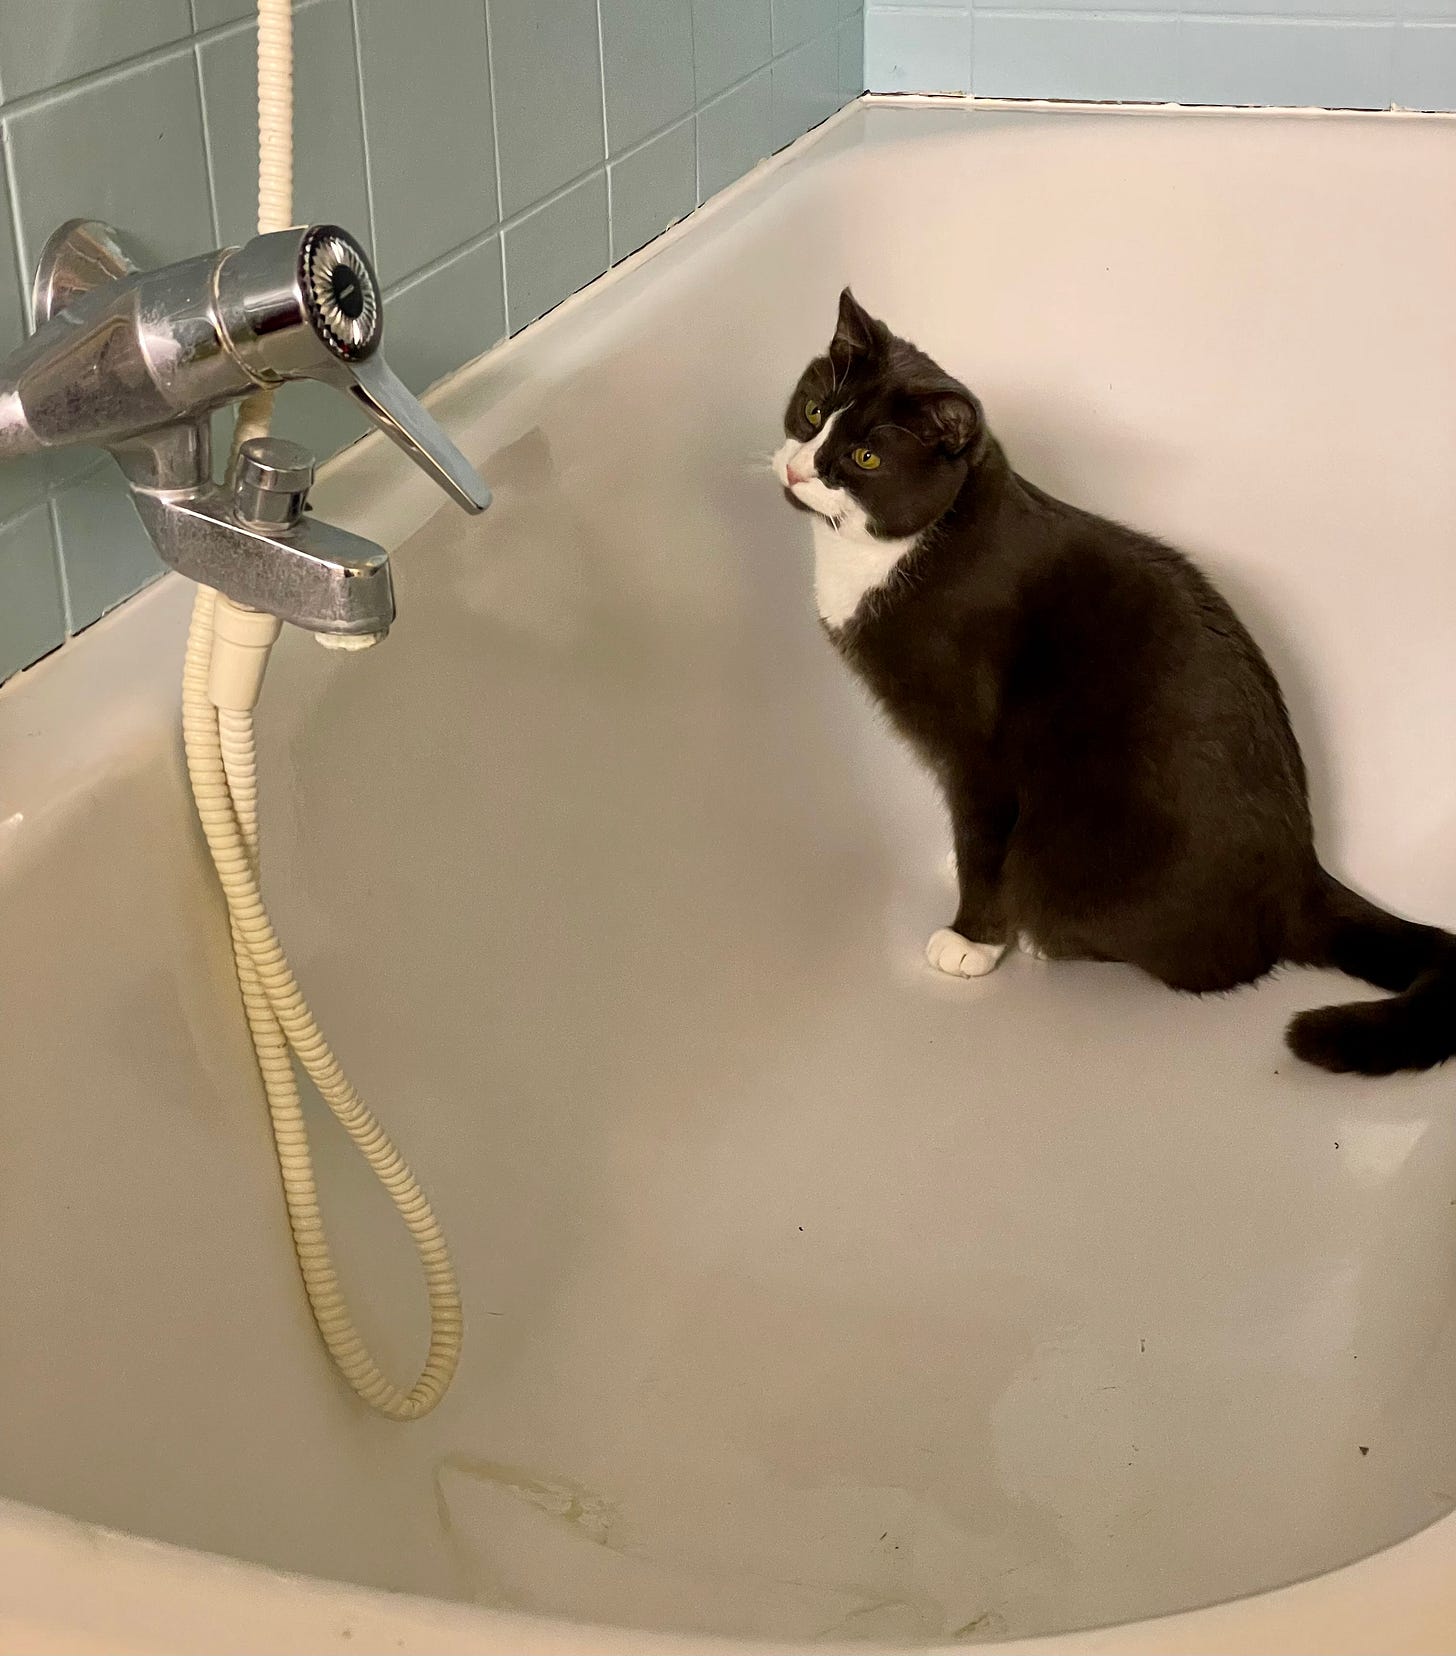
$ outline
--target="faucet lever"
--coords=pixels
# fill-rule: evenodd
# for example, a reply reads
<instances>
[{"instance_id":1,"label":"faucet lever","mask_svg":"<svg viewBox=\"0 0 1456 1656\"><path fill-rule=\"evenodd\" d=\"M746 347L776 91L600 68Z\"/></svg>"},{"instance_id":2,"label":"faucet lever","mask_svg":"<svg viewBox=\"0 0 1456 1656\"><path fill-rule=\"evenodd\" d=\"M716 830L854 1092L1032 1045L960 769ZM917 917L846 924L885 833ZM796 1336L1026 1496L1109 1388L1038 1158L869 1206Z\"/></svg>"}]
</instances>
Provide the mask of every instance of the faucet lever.
<instances>
[{"instance_id":1,"label":"faucet lever","mask_svg":"<svg viewBox=\"0 0 1456 1656\"><path fill-rule=\"evenodd\" d=\"M468 512L478 515L491 504L491 491L469 462L378 353L360 361L346 364L344 386L378 428L419 466L430 478Z\"/></svg>"},{"instance_id":2,"label":"faucet lever","mask_svg":"<svg viewBox=\"0 0 1456 1656\"><path fill-rule=\"evenodd\" d=\"M219 306L235 355L261 383L309 376L349 393L375 425L466 511L478 514L490 505L491 492L450 439L393 372L380 354L384 303L377 276L362 245L337 225L322 224L264 235L223 259L218 282Z\"/></svg>"}]
</instances>

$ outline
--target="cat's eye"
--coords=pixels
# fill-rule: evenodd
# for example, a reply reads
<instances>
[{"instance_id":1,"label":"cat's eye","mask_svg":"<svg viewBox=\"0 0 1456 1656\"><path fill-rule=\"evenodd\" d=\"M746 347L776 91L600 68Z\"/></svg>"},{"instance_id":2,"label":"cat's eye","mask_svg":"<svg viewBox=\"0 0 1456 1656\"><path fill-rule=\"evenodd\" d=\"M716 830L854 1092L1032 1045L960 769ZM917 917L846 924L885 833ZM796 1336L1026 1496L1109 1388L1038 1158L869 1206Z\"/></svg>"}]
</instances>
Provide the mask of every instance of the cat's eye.
<instances>
[{"instance_id":1,"label":"cat's eye","mask_svg":"<svg viewBox=\"0 0 1456 1656\"><path fill-rule=\"evenodd\" d=\"M810 397L804 405L804 415L811 427L817 428L821 425L823 418L823 410L819 402Z\"/></svg>"},{"instance_id":2,"label":"cat's eye","mask_svg":"<svg viewBox=\"0 0 1456 1656\"><path fill-rule=\"evenodd\" d=\"M858 447L853 452L853 458L856 465L863 470L873 470L879 467L881 463L880 458L874 451L867 447Z\"/></svg>"}]
</instances>

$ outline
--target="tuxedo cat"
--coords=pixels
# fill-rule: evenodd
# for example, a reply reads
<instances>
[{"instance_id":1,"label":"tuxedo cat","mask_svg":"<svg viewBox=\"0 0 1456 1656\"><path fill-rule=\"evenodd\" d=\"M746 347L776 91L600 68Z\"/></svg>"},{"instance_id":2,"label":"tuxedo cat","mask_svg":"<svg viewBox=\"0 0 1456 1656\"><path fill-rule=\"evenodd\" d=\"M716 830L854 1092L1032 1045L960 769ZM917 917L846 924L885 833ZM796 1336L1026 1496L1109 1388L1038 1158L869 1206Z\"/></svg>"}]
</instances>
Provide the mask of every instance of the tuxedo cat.
<instances>
[{"instance_id":1,"label":"tuxedo cat","mask_svg":"<svg viewBox=\"0 0 1456 1656\"><path fill-rule=\"evenodd\" d=\"M960 905L951 926L934 934L927 954L939 969L970 978L992 970L1015 938L1043 956L1131 963L1178 991L1219 992L1257 979L1282 962L1333 967L1393 993L1390 998L1305 1012L1291 1021L1287 1041L1299 1057L1330 1070L1379 1074L1428 1068L1456 1054L1456 936L1392 917L1341 885L1321 867L1315 852L1304 767L1277 682L1259 649L1209 581L1183 556L1149 537L1052 498L1014 473L971 391L857 304L846 288L829 352L808 364L789 402L774 470L792 504L813 514L816 601L827 633L940 783L952 822Z\"/></svg>"}]
</instances>

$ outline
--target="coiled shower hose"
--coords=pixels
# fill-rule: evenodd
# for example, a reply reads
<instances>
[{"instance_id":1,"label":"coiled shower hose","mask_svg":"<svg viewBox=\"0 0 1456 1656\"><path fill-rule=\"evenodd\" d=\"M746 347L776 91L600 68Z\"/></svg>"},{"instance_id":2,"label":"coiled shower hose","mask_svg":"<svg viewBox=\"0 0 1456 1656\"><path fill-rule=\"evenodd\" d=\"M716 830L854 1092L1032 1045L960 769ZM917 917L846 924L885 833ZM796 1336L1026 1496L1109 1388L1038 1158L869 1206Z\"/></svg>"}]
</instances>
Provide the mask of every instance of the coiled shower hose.
<instances>
[{"instance_id":1,"label":"coiled shower hose","mask_svg":"<svg viewBox=\"0 0 1456 1656\"><path fill-rule=\"evenodd\" d=\"M183 728L188 771L197 810L228 908L238 982L270 1114L293 1242L312 1314L334 1365L361 1399L390 1420L422 1418L441 1400L458 1366L462 1335L461 1299L442 1231L414 1174L342 1070L304 999L267 914L259 884L259 818L252 704L277 624L230 606L210 589L199 587L188 634L183 680ZM353 1321L332 1261L319 1204L297 1076L295 1058L387 1190L416 1247L425 1277L431 1333L423 1369L408 1392L393 1383L375 1363ZM292 0L258 0L259 233L288 228L292 221ZM214 672L214 651L232 647L216 630L226 613L263 641L250 695L217 689L237 681L235 675ZM231 460L244 440L267 432L273 392L261 391L241 404Z\"/></svg>"}]
</instances>

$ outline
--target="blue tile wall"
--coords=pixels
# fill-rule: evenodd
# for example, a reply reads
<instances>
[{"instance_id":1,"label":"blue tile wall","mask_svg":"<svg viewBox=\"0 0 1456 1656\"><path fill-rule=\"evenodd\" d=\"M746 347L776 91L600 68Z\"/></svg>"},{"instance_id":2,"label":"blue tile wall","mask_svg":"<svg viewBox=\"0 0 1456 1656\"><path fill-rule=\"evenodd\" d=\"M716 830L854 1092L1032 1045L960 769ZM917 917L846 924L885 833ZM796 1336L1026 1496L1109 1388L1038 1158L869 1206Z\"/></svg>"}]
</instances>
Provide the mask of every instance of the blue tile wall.
<instances>
[{"instance_id":1,"label":"blue tile wall","mask_svg":"<svg viewBox=\"0 0 1456 1656\"><path fill-rule=\"evenodd\" d=\"M1456 110L1456 0L1030 0L869 0L865 20L865 79L871 92L973 93L978 96L1233 105L1284 105L1363 109Z\"/></svg>"},{"instance_id":2,"label":"blue tile wall","mask_svg":"<svg viewBox=\"0 0 1456 1656\"><path fill-rule=\"evenodd\" d=\"M387 350L400 375L420 391L553 307L864 90L863 0L295 0L297 216L345 223L372 248L387 292ZM0 354L24 337L34 259L53 226L72 215L108 218L158 262L247 237L257 208L253 0L0 0ZM82 450L0 466L0 682L34 662L152 579L160 570L108 459ZM364 428L345 400L318 386L288 386L275 425L327 457ZM1411 60L1410 79L1428 78L1447 42Z\"/></svg>"}]
</instances>

